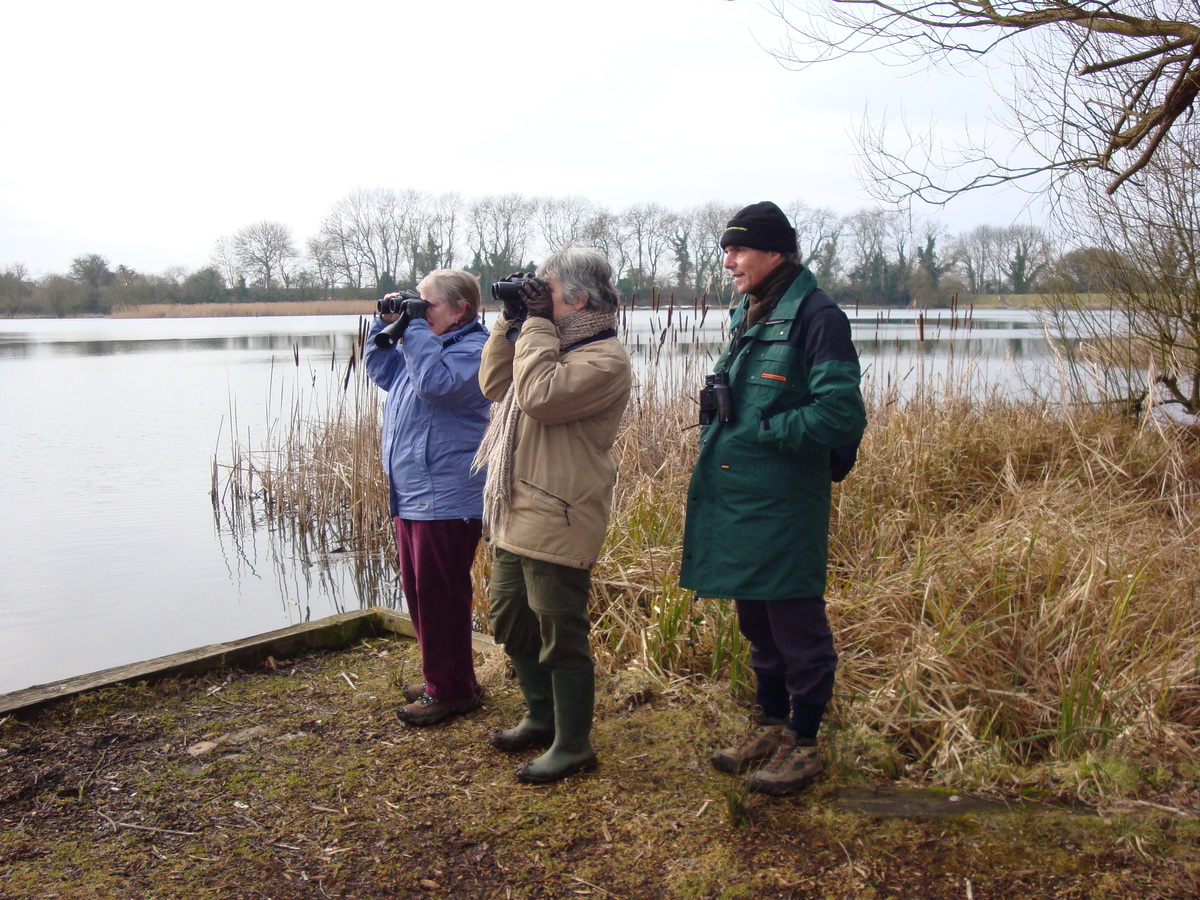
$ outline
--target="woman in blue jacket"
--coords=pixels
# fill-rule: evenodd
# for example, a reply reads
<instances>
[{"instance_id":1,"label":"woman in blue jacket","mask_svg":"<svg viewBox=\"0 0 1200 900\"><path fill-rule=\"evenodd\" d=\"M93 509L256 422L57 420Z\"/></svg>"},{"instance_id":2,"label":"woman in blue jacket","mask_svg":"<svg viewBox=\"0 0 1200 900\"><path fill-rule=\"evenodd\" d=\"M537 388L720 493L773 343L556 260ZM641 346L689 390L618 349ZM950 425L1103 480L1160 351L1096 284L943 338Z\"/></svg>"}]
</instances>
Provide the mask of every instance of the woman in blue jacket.
<instances>
[{"instance_id":1,"label":"woman in blue jacket","mask_svg":"<svg viewBox=\"0 0 1200 900\"><path fill-rule=\"evenodd\" d=\"M371 327L364 362L370 378L387 393L382 434L382 458L389 482L390 505L406 606L411 616L421 650L424 681L403 687L406 701L396 715L410 725L428 725L471 710L479 705L472 655L472 586L469 574L481 533L484 473L470 474L472 461L488 423L490 403L479 390L478 373L487 331L478 320L480 293L478 278L462 269L434 270L416 287L421 299L407 301L406 309L411 317L400 342L388 350L376 347L373 337L399 315L377 316Z\"/></svg>"}]
</instances>

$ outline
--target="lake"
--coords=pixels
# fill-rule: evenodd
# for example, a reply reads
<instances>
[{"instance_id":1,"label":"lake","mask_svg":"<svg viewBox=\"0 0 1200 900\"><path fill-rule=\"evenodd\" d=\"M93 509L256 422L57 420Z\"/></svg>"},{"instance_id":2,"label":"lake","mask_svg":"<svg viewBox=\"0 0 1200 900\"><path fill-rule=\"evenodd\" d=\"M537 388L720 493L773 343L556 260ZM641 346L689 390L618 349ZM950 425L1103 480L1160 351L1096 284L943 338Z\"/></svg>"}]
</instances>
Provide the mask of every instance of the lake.
<instances>
[{"instance_id":1,"label":"lake","mask_svg":"<svg viewBox=\"0 0 1200 900\"><path fill-rule=\"evenodd\" d=\"M210 495L213 459L230 446L232 428L240 445L257 449L295 408L318 410L337 396L360 323L356 316L239 318L0 320L0 446L5 464L0 472L0 693L213 643L237 639L374 604L396 605L401 601L395 582L365 585L355 579L351 562L333 559L315 569L263 534L236 540L216 520ZM1028 389L1051 358L1035 317L1025 311L978 311L969 324L945 310L919 318L913 311L849 310L865 370L875 383L917 383L972 369L977 379L1011 392ZM640 368L652 357L695 351L715 355L723 329L721 312L637 310L626 317L627 341Z\"/></svg>"}]
</instances>

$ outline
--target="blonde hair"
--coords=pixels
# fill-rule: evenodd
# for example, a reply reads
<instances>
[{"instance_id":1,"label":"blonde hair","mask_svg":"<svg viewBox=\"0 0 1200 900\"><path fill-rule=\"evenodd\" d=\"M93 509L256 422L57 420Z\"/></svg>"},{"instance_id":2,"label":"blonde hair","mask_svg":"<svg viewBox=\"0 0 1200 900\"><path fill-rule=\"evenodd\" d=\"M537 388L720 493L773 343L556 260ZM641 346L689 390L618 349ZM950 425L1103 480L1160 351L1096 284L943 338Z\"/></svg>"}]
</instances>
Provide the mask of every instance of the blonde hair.
<instances>
[{"instance_id":1,"label":"blonde hair","mask_svg":"<svg viewBox=\"0 0 1200 900\"><path fill-rule=\"evenodd\" d=\"M480 285L478 277L462 269L437 269L426 275L417 285L417 292L423 294L427 290L443 299L454 308L461 308L465 306L465 314L460 318L465 322L475 319L478 315L480 303Z\"/></svg>"}]
</instances>

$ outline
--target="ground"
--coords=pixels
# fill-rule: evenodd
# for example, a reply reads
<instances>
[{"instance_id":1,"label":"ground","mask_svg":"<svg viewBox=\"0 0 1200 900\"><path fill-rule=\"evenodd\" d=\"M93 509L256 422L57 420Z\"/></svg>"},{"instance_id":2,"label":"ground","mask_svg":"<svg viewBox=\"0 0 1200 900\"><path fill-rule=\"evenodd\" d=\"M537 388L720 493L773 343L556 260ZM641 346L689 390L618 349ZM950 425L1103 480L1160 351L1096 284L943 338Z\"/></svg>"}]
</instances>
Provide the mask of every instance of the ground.
<instances>
[{"instance_id":1,"label":"ground","mask_svg":"<svg viewBox=\"0 0 1200 900\"><path fill-rule=\"evenodd\" d=\"M415 646L399 639L374 639L355 647L208 677L110 688L0 721L0 897L13 900L136 898L534 898L576 897L666 898L1191 898L1200 894L1200 828L1195 817L1145 806L1121 815L1079 815L1051 809L1026 814L887 817L841 811L838 791L863 784L863 774L833 760L826 778L802 796L778 800L744 795L738 782L709 768L706 754L739 732L736 705L720 690L662 690L624 674L601 676L594 741L603 763L597 772L549 787L520 786L512 775L516 762L487 745L487 731L514 723L522 710L519 693L497 659L485 664L486 706L470 716L421 730L400 725L394 717L400 686L417 672Z\"/></svg>"}]
</instances>

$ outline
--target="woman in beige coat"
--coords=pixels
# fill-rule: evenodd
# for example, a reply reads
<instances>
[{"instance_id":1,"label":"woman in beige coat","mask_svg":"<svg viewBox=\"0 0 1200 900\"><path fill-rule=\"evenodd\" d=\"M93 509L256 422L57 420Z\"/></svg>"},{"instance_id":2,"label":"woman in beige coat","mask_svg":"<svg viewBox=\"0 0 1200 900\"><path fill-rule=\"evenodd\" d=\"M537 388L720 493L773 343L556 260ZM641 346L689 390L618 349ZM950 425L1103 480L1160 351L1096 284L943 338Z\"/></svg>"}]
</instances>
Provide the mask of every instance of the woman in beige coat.
<instances>
[{"instance_id":1,"label":"woman in beige coat","mask_svg":"<svg viewBox=\"0 0 1200 900\"><path fill-rule=\"evenodd\" d=\"M492 734L492 744L508 753L551 744L545 753L517 768L519 779L535 783L549 783L598 765L589 739L594 705L594 665L589 644L590 621L587 608L591 572L604 540L616 471L611 451L631 387L630 361L616 334L618 296L607 260L595 250L571 245L550 256L521 290L528 317L515 328L520 304L510 306L494 326L483 352L479 381L484 395L497 403L476 463L488 465L483 517L495 553L489 591L493 635L510 656L528 709L515 727Z\"/></svg>"}]
</instances>

